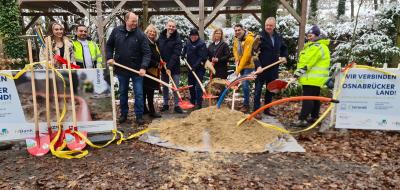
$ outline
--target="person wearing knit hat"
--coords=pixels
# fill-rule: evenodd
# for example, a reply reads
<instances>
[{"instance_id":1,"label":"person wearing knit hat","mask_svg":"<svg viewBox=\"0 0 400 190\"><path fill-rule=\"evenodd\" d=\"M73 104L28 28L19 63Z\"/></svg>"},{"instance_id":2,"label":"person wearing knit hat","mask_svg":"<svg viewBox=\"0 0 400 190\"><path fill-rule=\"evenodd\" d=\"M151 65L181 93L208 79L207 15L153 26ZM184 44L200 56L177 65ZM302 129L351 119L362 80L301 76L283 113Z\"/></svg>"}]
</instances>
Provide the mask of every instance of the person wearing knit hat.
<instances>
[{"instance_id":1,"label":"person wearing knit hat","mask_svg":"<svg viewBox=\"0 0 400 190\"><path fill-rule=\"evenodd\" d=\"M205 73L204 63L207 59L208 52L207 50L206 43L199 37L199 33L197 29L194 28L190 30L189 39L184 46L183 49L182 57L186 58L187 61L202 83ZM200 85L196 80L195 76L190 71L188 74L188 84L194 87L189 89L190 93L190 102L195 105L196 105L196 109L201 109L202 107L203 96L203 92Z\"/></svg>"},{"instance_id":2,"label":"person wearing knit hat","mask_svg":"<svg viewBox=\"0 0 400 190\"><path fill-rule=\"evenodd\" d=\"M294 74L297 79L302 86L303 96L320 96L320 91L322 87L324 87L329 77L330 57L330 52L328 47L330 42L329 39L321 39L321 34L320 30L318 26L314 25L307 33L307 39L309 41L305 44L304 49L300 52L299 59L297 64L297 68ZM320 105L320 101L308 100L304 100L302 104L302 108L299 116L299 120L294 124L298 127L305 127L315 122L319 117Z\"/></svg>"}]
</instances>

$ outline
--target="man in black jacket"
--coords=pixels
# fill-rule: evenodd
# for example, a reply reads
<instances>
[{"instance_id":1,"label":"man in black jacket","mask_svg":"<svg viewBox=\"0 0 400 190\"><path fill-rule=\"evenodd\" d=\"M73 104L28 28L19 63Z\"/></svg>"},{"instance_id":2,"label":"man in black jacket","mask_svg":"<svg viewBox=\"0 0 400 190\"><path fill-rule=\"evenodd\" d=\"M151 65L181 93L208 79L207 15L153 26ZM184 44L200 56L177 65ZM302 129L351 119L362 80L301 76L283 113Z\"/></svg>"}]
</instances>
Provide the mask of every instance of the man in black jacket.
<instances>
[{"instance_id":1,"label":"man in black jacket","mask_svg":"<svg viewBox=\"0 0 400 190\"><path fill-rule=\"evenodd\" d=\"M121 115L119 121L121 124L127 120L127 115L129 110L128 103L128 92L130 79L132 80L135 99L134 105L134 109L136 117L136 122L139 126L144 124L143 115L144 108L143 99L143 77L145 74L150 61L151 53L148 42L143 32L137 27L139 17L132 12L128 12L125 16L125 25L114 28L106 44L106 55L107 63L112 64L114 61L130 68L141 71L139 75L131 72L122 68L116 67L115 72L117 75L119 83L120 105L120 109Z\"/></svg>"},{"instance_id":2,"label":"man in black jacket","mask_svg":"<svg viewBox=\"0 0 400 190\"><path fill-rule=\"evenodd\" d=\"M275 31L276 21L274 17L270 17L266 19L264 31L262 31L260 35L262 37L260 38L261 42L258 48L254 46L252 50L259 51L259 56L254 61L256 69L256 73L258 73L255 83L254 111L260 108L260 102L262 89L263 85L266 85L270 82L278 78L279 70L279 65L277 65L264 71L260 74L261 68L269 65L281 59L286 64L286 58L288 55L287 47L283 41L282 36ZM269 104L272 100L272 93L266 90L265 95L264 104ZM264 114L271 116L275 116L268 109L264 111ZM254 118L261 119L261 114L259 114Z\"/></svg>"},{"instance_id":3,"label":"man in black jacket","mask_svg":"<svg viewBox=\"0 0 400 190\"><path fill-rule=\"evenodd\" d=\"M176 85L179 85L180 75L180 56L182 49L182 42L176 28L176 22L173 20L169 20L166 24L166 29L162 31L158 40L159 47L162 60L166 62L167 70L163 68L162 69L161 79L168 83L169 79L167 73L171 75ZM169 97L169 89L164 86L162 90L163 96L163 106L161 110L163 112L169 110L169 103L168 105ZM179 100L177 93L174 93L174 113L183 113L182 109L178 106Z\"/></svg>"}]
</instances>

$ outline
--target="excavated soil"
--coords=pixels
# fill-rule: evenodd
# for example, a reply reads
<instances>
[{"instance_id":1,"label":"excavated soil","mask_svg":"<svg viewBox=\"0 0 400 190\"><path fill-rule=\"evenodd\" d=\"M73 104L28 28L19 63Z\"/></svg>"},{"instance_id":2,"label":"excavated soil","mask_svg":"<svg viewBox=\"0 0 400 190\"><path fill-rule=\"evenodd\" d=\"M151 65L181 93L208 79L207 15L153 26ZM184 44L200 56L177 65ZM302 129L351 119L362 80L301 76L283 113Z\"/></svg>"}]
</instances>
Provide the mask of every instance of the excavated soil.
<instances>
[{"instance_id":1,"label":"excavated soil","mask_svg":"<svg viewBox=\"0 0 400 190\"><path fill-rule=\"evenodd\" d=\"M237 128L236 123L247 115L237 111L224 108L219 109L214 106L197 110L192 112L188 117L180 119L174 119L162 120L162 122L153 122L149 127L157 130L161 139L166 140L173 144L181 147L204 148L213 152L238 152L249 153L264 152L267 145L275 141L281 133L271 129L263 127L254 120L249 121Z\"/></svg>"}]
</instances>

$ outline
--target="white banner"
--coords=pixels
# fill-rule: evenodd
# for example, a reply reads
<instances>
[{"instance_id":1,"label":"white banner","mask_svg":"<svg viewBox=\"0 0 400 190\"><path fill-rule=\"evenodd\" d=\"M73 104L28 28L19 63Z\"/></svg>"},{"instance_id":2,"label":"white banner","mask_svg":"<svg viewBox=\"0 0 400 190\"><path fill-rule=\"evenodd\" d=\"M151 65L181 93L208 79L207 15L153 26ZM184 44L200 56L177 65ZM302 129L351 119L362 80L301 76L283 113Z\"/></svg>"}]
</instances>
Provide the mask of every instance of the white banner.
<instances>
[{"instance_id":1,"label":"white banner","mask_svg":"<svg viewBox=\"0 0 400 190\"><path fill-rule=\"evenodd\" d=\"M346 82L343 84L341 93L338 98L340 102L336 107L336 128L361 129L388 130L400 130L400 96L399 92L400 84L400 80L399 76L400 72L398 69L383 69L387 71L398 75L397 76L389 75L375 71L363 69L351 69L346 77Z\"/></svg>"},{"instance_id":2,"label":"white banner","mask_svg":"<svg viewBox=\"0 0 400 190\"><path fill-rule=\"evenodd\" d=\"M73 71L73 79L77 119L77 125L80 130L91 133L112 131L115 127L115 118L113 110L113 89L110 84L110 77L104 69L81 69ZM34 122L33 103L31 79L31 73L27 72L15 81L0 75L0 141L16 140L23 139L34 136ZM36 96L39 119L40 133L47 133L46 110L46 95L45 91L46 87L45 82L46 76L44 70L35 70ZM63 124L65 129L72 125L72 119L69 82L67 70L59 70L63 76L66 83L65 96L62 80L56 76L56 80L60 109L60 113L64 104L62 100L66 99L66 108L67 110ZM57 131L56 118L55 100L53 92L53 80L51 70L49 78L50 94L50 105L51 125L53 130ZM0 71L2 73L15 75L18 71Z\"/></svg>"}]
</instances>

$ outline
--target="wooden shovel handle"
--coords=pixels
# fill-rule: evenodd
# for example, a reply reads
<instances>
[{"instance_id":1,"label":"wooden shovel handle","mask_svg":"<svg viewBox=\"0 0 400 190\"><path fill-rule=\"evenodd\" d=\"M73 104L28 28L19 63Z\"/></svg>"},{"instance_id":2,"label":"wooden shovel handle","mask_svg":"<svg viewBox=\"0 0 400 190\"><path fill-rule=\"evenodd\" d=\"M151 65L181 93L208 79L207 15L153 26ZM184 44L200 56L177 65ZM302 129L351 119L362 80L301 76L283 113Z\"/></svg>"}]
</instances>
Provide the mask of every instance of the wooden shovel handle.
<instances>
[{"instance_id":1,"label":"wooden shovel handle","mask_svg":"<svg viewBox=\"0 0 400 190\"><path fill-rule=\"evenodd\" d=\"M33 65L31 68L31 75L32 93L33 102L34 116L35 132L38 136L39 132L39 127L38 116L37 103L36 94L35 79L35 75ZM32 43L30 39L28 39L28 47L29 61L31 65L33 63L32 50Z\"/></svg>"}]
</instances>

